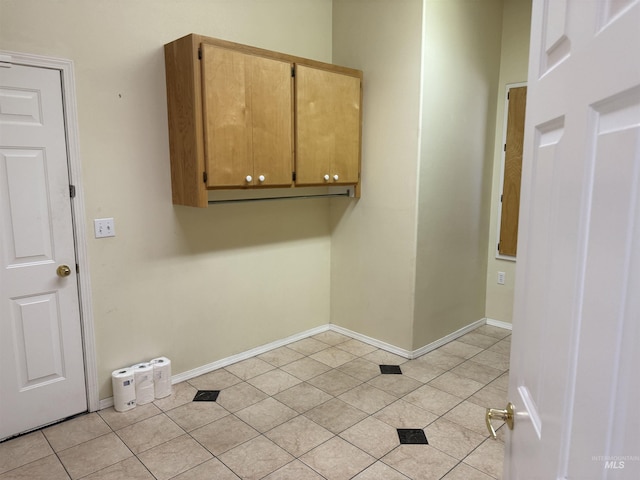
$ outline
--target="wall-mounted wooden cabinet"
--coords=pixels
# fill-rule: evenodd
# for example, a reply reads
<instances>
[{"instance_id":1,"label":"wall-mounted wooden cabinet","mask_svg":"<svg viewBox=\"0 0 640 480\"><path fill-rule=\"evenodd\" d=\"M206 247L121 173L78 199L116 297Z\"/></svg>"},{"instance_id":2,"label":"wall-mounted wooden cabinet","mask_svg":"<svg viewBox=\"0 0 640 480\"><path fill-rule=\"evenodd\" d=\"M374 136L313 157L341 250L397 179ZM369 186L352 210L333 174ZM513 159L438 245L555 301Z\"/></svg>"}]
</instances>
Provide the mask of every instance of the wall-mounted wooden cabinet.
<instances>
[{"instance_id":1,"label":"wall-mounted wooden cabinet","mask_svg":"<svg viewBox=\"0 0 640 480\"><path fill-rule=\"evenodd\" d=\"M203 207L207 205L207 189L284 187L319 185L353 185L359 197L361 134L362 72L355 70L193 34L165 45L165 58L171 163L172 196L174 204Z\"/></svg>"}]
</instances>

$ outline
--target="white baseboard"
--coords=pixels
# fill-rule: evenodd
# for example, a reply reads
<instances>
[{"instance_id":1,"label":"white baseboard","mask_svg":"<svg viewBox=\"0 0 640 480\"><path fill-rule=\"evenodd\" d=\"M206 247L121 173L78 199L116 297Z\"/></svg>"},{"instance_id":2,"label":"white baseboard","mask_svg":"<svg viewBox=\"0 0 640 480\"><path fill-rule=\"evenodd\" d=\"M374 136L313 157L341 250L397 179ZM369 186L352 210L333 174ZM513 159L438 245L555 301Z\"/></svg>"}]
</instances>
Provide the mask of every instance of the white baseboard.
<instances>
[{"instance_id":1,"label":"white baseboard","mask_svg":"<svg viewBox=\"0 0 640 480\"><path fill-rule=\"evenodd\" d=\"M197 368L172 376L172 384L179 383L232 364L265 353L269 351L317 334L329 330L329 325L323 325L270 343L265 345L236 354Z\"/></svg>"},{"instance_id":2,"label":"white baseboard","mask_svg":"<svg viewBox=\"0 0 640 480\"><path fill-rule=\"evenodd\" d=\"M413 351L411 358L416 358L436 349L445 344L450 342L483 325L487 322L484 318L472 323L433 342L418 349Z\"/></svg>"},{"instance_id":3,"label":"white baseboard","mask_svg":"<svg viewBox=\"0 0 640 480\"><path fill-rule=\"evenodd\" d=\"M350 337L407 359L413 359L425 354L457 338L482 325L486 324L511 329L511 324L494 320L482 318L438 340L420 348L412 351L404 349L333 324L326 324L270 343L196 368L179 374L173 375L171 379L171 384L176 384L253 357L283 346L326 331L333 331ZM100 410L113 406L113 397L100 400L99 405Z\"/></svg>"},{"instance_id":4,"label":"white baseboard","mask_svg":"<svg viewBox=\"0 0 640 480\"><path fill-rule=\"evenodd\" d=\"M381 341L336 325L330 323L329 330L342 334L389 352L406 358L411 359L412 352Z\"/></svg>"},{"instance_id":5,"label":"white baseboard","mask_svg":"<svg viewBox=\"0 0 640 480\"><path fill-rule=\"evenodd\" d=\"M512 324L507 322L497 320L489 318L486 318L486 324L488 325L497 327L505 329L512 330Z\"/></svg>"},{"instance_id":6,"label":"white baseboard","mask_svg":"<svg viewBox=\"0 0 640 480\"><path fill-rule=\"evenodd\" d=\"M171 380L172 385L188 380L240 361L248 359L266 352L294 342L326 331L330 329L330 325L326 324L264 345L219 360L176 375L172 375ZM113 406L113 397L110 397L100 400L99 405L100 410Z\"/></svg>"}]
</instances>

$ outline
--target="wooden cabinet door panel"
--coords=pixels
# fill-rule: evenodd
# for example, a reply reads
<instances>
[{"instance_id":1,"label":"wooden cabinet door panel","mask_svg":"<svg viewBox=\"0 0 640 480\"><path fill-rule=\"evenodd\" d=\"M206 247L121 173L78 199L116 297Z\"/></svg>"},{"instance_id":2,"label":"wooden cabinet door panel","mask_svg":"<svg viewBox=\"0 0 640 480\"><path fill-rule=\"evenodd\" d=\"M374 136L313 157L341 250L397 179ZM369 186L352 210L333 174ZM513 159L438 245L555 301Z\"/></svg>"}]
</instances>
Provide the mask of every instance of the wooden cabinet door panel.
<instances>
[{"instance_id":1,"label":"wooden cabinet door panel","mask_svg":"<svg viewBox=\"0 0 640 480\"><path fill-rule=\"evenodd\" d=\"M288 185L292 183L293 160L293 89L290 63L283 61L256 56L232 50L204 44L202 48L202 75L204 111L205 154L207 159L208 187L233 187L279 185Z\"/></svg>"},{"instance_id":2,"label":"wooden cabinet door panel","mask_svg":"<svg viewBox=\"0 0 640 480\"><path fill-rule=\"evenodd\" d=\"M251 58L251 94L252 128L253 176L255 185L288 185L292 184L293 160L293 80L291 72L292 63L255 56ZM264 180L260 181L262 175Z\"/></svg>"},{"instance_id":3,"label":"wooden cabinet door panel","mask_svg":"<svg viewBox=\"0 0 640 480\"><path fill-rule=\"evenodd\" d=\"M245 176L253 174L252 149L250 131L251 127L250 90L250 79L247 74L249 57L242 53L210 45L202 44L202 72L205 154L208 178L207 187L226 186L242 186L246 185Z\"/></svg>"},{"instance_id":4,"label":"wooden cabinet door panel","mask_svg":"<svg viewBox=\"0 0 640 480\"><path fill-rule=\"evenodd\" d=\"M360 78L302 65L296 65L296 183L300 185L307 184L338 183L357 183L359 174L360 142ZM325 181L325 175L329 175L329 180ZM338 180L334 180L334 175L338 175Z\"/></svg>"}]
</instances>

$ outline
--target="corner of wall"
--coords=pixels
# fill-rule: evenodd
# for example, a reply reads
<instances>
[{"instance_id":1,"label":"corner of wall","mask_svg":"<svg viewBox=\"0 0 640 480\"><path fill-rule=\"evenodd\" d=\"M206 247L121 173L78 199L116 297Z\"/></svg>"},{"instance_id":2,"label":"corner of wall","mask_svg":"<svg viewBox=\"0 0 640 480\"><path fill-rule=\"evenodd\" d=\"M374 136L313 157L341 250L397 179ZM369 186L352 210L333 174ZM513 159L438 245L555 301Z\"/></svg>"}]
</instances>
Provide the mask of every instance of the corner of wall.
<instances>
[{"instance_id":1,"label":"corner of wall","mask_svg":"<svg viewBox=\"0 0 640 480\"><path fill-rule=\"evenodd\" d=\"M499 219L498 215L500 194L502 189L501 174L503 163L502 145L504 141L506 88L508 84L527 82L529 38L531 15L531 0L504 0L503 10L502 39L500 74L498 82L498 94L496 108L494 151L490 213L487 270L486 305L485 316L509 323L512 319L515 285L515 277L516 261L496 258L496 246L498 242ZM498 272L505 272L505 284L500 286L497 282Z\"/></svg>"},{"instance_id":2,"label":"corner of wall","mask_svg":"<svg viewBox=\"0 0 640 480\"><path fill-rule=\"evenodd\" d=\"M498 0L483 3L453 0L448 2L425 2L424 48L423 59L425 66L423 80L424 90L422 126L423 138L420 167L416 285L413 344L415 349L445 336L478 318L484 317L486 306L486 281L488 233L496 92L499 69L502 16L502 2Z\"/></svg>"},{"instance_id":3,"label":"corner of wall","mask_svg":"<svg viewBox=\"0 0 640 480\"><path fill-rule=\"evenodd\" d=\"M332 200L331 273L331 323L405 349L411 349L415 271L415 221L416 199L418 109L422 0L399 2L369 2L365 5L359 0L342 0L333 2L333 62L363 70L362 197L346 206L342 199Z\"/></svg>"}]
</instances>

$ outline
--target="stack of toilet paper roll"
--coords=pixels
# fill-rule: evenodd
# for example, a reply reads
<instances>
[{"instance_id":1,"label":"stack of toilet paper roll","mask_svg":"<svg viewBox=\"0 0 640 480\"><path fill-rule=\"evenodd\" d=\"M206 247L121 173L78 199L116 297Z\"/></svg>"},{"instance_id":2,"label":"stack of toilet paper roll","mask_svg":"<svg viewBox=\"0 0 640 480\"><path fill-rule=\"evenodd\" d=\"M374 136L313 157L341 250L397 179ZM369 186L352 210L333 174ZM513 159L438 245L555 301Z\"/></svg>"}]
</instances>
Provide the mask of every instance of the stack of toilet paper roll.
<instances>
[{"instance_id":1,"label":"stack of toilet paper roll","mask_svg":"<svg viewBox=\"0 0 640 480\"><path fill-rule=\"evenodd\" d=\"M135 377L134 368L124 368L112 372L112 381L114 405L115 410L121 412L128 411L136 406Z\"/></svg>"},{"instance_id":2,"label":"stack of toilet paper roll","mask_svg":"<svg viewBox=\"0 0 640 480\"><path fill-rule=\"evenodd\" d=\"M158 399L163 398L170 395L172 391L171 388L171 361L165 357L160 357L153 359L149 362L153 367L153 374L155 398Z\"/></svg>"},{"instance_id":3,"label":"stack of toilet paper roll","mask_svg":"<svg viewBox=\"0 0 640 480\"><path fill-rule=\"evenodd\" d=\"M143 405L151 402L155 399L153 370L153 365L148 362L144 362L134 365L131 367L134 371L136 402L137 405Z\"/></svg>"},{"instance_id":4,"label":"stack of toilet paper roll","mask_svg":"<svg viewBox=\"0 0 640 480\"><path fill-rule=\"evenodd\" d=\"M119 369L112 372L112 381L114 405L114 409L119 412L124 412L134 408L137 404L141 405L149 403L155 399L167 397L172 393L171 382L171 361L165 357L159 357L147 362L140 363L128 368Z\"/></svg>"}]
</instances>

